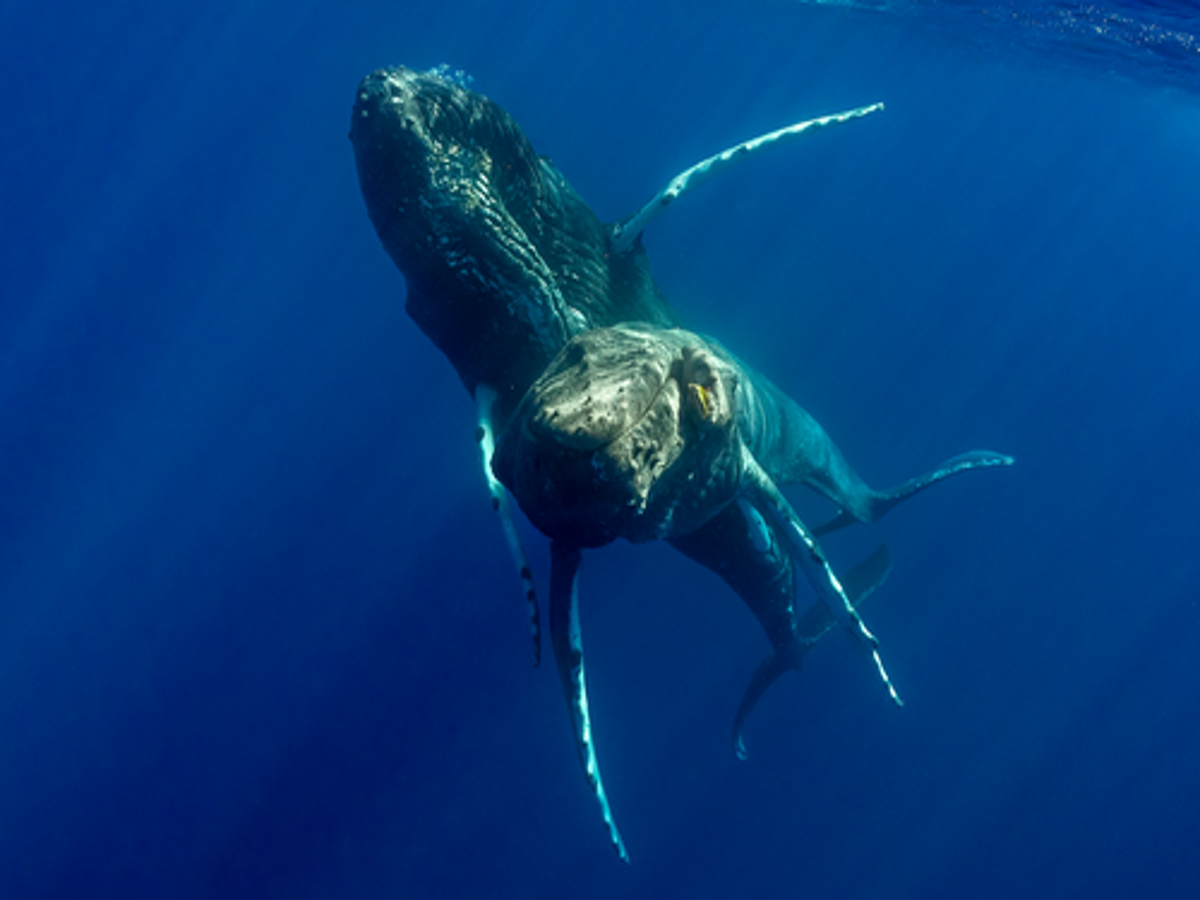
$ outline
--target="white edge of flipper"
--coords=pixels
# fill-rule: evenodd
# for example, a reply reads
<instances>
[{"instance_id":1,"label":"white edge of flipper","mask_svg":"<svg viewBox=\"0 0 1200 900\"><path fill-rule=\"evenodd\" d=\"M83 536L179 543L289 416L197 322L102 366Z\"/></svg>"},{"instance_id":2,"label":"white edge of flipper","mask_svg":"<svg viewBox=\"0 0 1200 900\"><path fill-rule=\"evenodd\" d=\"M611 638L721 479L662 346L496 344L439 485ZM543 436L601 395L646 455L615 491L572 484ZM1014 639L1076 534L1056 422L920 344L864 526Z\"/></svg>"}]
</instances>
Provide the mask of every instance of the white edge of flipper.
<instances>
[{"instance_id":1,"label":"white edge of flipper","mask_svg":"<svg viewBox=\"0 0 1200 900\"><path fill-rule=\"evenodd\" d=\"M893 702L898 706L903 706L903 702L885 669L878 648L878 640L870 631L850 600L816 540L785 498L748 449L743 445L742 449L744 477L751 487L763 500L793 549L793 558L822 601L855 641L867 651Z\"/></svg>"},{"instance_id":2,"label":"white edge of flipper","mask_svg":"<svg viewBox=\"0 0 1200 900\"><path fill-rule=\"evenodd\" d=\"M531 570L525 550L511 512L506 488L495 476L492 469L492 460L495 449L495 436L492 413L497 394L493 387L480 383L475 390L478 426L476 434L480 449L482 466L493 508L498 514L505 537L524 592L532 641L532 660L535 667L540 666L540 618L538 600Z\"/></svg>"},{"instance_id":3,"label":"white edge of flipper","mask_svg":"<svg viewBox=\"0 0 1200 900\"><path fill-rule=\"evenodd\" d=\"M580 549L551 541L552 566L551 570L550 621L551 640L571 720L578 756L590 788L597 801L614 850L623 861L628 863L630 859L610 808L599 767L592 730L586 685L578 602L578 575L581 559Z\"/></svg>"},{"instance_id":4,"label":"white edge of flipper","mask_svg":"<svg viewBox=\"0 0 1200 900\"><path fill-rule=\"evenodd\" d=\"M830 126L853 120L884 109L884 103L878 102L871 105L796 123L735 145L696 164L676 176L657 194L632 216L612 226L611 239L613 249L617 252L628 252L646 227L676 200L720 172L769 147L783 144L804 134Z\"/></svg>"}]
</instances>

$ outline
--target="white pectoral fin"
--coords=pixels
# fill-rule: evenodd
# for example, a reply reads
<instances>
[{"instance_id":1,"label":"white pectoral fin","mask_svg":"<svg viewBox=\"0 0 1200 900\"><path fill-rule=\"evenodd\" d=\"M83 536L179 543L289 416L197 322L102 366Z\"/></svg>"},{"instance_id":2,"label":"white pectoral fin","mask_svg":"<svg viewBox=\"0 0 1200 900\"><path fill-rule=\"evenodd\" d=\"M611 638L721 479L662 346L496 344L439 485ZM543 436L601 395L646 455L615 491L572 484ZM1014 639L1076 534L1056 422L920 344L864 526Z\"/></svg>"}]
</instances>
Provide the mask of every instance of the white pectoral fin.
<instances>
[{"instance_id":1,"label":"white pectoral fin","mask_svg":"<svg viewBox=\"0 0 1200 900\"><path fill-rule=\"evenodd\" d=\"M701 161L676 176L657 194L633 215L613 226L611 238L613 248L618 252L626 252L631 249L641 232L673 202L720 172L772 146L778 146L807 133L862 117L885 108L882 102L867 106L796 123L738 144Z\"/></svg>"},{"instance_id":2,"label":"white pectoral fin","mask_svg":"<svg viewBox=\"0 0 1200 900\"><path fill-rule=\"evenodd\" d=\"M497 392L488 385L479 384L475 391L478 420L477 437L480 448L482 465L493 508L497 512L525 597L532 641L533 664L536 668L540 663L540 615L537 595L527 556L511 512L506 488L495 476L492 469L492 460L495 448L495 436L492 414Z\"/></svg>"},{"instance_id":3,"label":"white pectoral fin","mask_svg":"<svg viewBox=\"0 0 1200 900\"><path fill-rule=\"evenodd\" d=\"M550 633L556 661L568 707L579 758L590 788L597 801L613 847L622 860L629 863L629 857L611 811L601 777L593 737L586 686L578 604L578 573L581 560L581 551L556 540L551 543L552 563L550 603Z\"/></svg>"},{"instance_id":4,"label":"white pectoral fin","mask_svg":"<svg viewBox=\"0 0 1200 900\"><path fill-rule=\"evenodd\" d=\"M743 447L743 465L744 477L751 489L759 495L791 546L793 559L836 620L843 625L851 636L869 655L892 700L898 705L903 704L883 665L878 649L878 641L865 624L828 562L816 539L800 519L786 499L747 448Z\"/></svg>"}]
</instances>

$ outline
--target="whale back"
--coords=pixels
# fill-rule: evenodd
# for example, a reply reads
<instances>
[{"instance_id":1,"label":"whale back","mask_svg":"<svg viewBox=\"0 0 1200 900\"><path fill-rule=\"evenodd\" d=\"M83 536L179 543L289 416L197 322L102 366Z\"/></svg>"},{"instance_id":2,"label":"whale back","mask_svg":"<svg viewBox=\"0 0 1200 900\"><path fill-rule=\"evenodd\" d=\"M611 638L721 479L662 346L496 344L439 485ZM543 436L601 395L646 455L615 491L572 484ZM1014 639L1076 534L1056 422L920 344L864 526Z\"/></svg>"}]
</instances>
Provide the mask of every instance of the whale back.
<instances>
[{"instance_id":1,"label":"whale back","mask_svg":"<svg viewBox=\"0 0 1200 900\"><path fill-rule=\"evenodd\" d=\"M574 334L630 320L670 326L679 322L653 281L645 252L639 244L626 252L611 251L610 233L553 165L539 156L510 115L496 103L441 74L394 67L369 73L358 86L350 130L360 185L372 223L384 247L406 279L408 314L450 361L470 392L481 382L496 388L502 418Z\"/></svg>"}]
</instances>

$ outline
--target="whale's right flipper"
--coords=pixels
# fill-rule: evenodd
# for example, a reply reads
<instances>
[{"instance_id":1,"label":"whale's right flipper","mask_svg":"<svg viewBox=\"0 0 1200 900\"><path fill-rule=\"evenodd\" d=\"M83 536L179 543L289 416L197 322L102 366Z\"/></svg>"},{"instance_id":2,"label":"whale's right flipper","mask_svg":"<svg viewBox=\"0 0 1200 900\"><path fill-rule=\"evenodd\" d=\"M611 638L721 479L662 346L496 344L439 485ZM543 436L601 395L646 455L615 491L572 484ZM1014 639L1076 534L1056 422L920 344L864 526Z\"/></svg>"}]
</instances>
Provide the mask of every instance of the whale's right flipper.
<instances>
[{"instance_id":1,"label":"whale's right flipper","mask_svg":"<svg viewBox=\"0 0 1200 900\"><path fill-rule=\"evenodd\" d=\"M812 532L800 519L791 505L759 464L744 443L741 449L743 489L751 494L771 516L790 548L792 559L797 569L805 575L820 601L824 603L874 668L896 706L904 705L884 666L879 650L879 643L855 609Z\"/></svg>"},{"instance_id":2,"label":"whale's right flipper","mask_svg":"<svg viewBox=\"0 0 1200 900\"><path fill-rule=\"evenodd\" d=\"M887 578L892 569L893 558L889 545L884 542L871 555L848 570L841 578L843 588L852 605L857 609ZM797 623L797 632L801 639L814 644L838 623L823 604L810 604L805 614Z\"/></svg>"},{"instance_id":3,"label":"whale's right flipper","mask_svg":"<svg viewBox=\"0 0 1200 900\"><path fill-rule=\"evenodd\" d=\"M866 516L857 515L844 508L828 521L812 529L814 536L820 536L858 522L875 522L897 505L934 484L958 473L982 468L1013 465L1015 461L1011 456L986 450L973 450L956 456L945 461L931 471L915 477L892 489L872 492L867 501Z\"/></svg>"}]
</instances>

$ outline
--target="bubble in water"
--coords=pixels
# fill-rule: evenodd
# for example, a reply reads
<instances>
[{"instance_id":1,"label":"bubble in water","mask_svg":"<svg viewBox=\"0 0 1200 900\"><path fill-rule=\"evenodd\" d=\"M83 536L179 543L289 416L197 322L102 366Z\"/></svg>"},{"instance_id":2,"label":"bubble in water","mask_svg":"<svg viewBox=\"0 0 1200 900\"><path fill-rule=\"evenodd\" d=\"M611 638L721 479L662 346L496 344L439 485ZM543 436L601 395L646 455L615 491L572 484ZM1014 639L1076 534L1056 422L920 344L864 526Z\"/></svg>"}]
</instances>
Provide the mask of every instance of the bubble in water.
<instances>
[{"instance_id":1,"label":"bubble in water","mask_svg":"<svg viewBox=\"0 0 1200 900\"><path fill-rule=\"evenodd\" d=\"M442 79L456 84L464 88L469 88L474 81L473 77L463 70L453 68L445 63L441 63L432 67L428 70L428 74L438 77Z\"/></svg>"}]
</instances>

